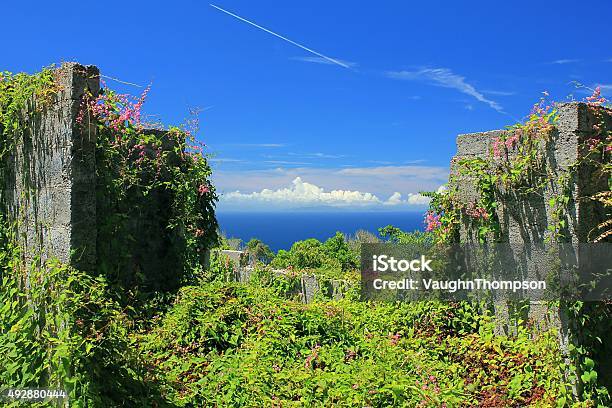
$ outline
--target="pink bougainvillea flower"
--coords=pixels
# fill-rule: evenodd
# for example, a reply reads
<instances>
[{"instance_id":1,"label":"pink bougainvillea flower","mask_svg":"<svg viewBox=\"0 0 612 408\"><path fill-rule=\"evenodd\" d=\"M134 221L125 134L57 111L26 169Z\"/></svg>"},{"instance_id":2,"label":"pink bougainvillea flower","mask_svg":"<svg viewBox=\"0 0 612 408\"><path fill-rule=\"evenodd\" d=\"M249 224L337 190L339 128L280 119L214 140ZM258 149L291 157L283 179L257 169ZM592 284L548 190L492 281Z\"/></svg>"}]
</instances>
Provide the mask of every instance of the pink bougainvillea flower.
<instances>
[{"instance_id":1,"label":"pink bougainvillea flower","mask_svg":"<svg viewBox=\"0 0 612 408\"><path fill-rule=\"evenodd\" d=\"M199 195L201 196L209 192L210 191L208 186L203 184L199 186L198 191Z\"/></svg>"},{"instance_id":2,"label":"pink bougainvillea flower","mask_svg":"<svg viewBox=\"0 0 612 408\"><path fill-rule=\"evenodd\" d=\"M477 206L475 203L470 203L465 210L466 214L471 217L475 219L477 219L488 220L489 216L489 215L485 208Z\"/></svg>"},{"instance_id":3,"label":"pink bougainvillea flower","mask_svg":"<svg viewBox=\"0 0 612 408\"><path fill-rule=\"evenodd\" d=\"M599 143L599 140L596 138L591 138L587 140L587 144L588 148L590 151L594 150L598 147Z\"/></svg>"},{"instance_id":4,"label":"pink bougainvillea flower","mask_svg":"<svg viewBox=\"0 0 612 408\"><path fill-rule=\"evenodd\" d=\"M389 336L391 345L396 346L399 341L401 337L402 336L398 333L394 334Z\"/></svg>"},{"instance_id":5,"label":"pink bougainvillea flower","mask_svg":"<svg viewBox=\"0 0 612 408\"><path fill-rule=\"evenodd\" d=\"M597 86L593 91L592 95L586 98L588 105L593 106L601 106L608 101L605 97L601 96L601 87Z\"/></svg>"},{"instance_id":6,"label":"pink bougainvillea flower","mask_svg":"<svg viewBox=\"0 0 612 408\"><path fill-rule=\"evenodd\" d=\"M427 232L431 232L440 227L441 225L440 218L442 217L438 214L436 214L429 210L426 214L425 218L426 230Z\"/></svg>"}]
</instances>

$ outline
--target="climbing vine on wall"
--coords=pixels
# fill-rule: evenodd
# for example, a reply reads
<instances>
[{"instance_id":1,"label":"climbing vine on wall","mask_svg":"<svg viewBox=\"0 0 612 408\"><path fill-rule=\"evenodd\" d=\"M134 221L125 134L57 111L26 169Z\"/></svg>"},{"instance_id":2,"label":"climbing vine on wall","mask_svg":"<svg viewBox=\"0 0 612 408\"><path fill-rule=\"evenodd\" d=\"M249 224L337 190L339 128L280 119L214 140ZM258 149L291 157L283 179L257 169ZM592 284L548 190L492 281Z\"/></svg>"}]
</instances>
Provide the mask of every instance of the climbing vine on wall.
<instances>
[{"instance_id":1,"label":"climbing vine on wall","mask_svg":"<svg viewBox=\"0 0 612 408\"><path fill-rule=\"evenodd\" d=\"M197 141L192 130L175 127L165 130L147 129L142 119L142 106L149 91L148 87L140 97L134 97L103 88L97 96L86 92L77 120L86 132L94 122L97 130L96 165L97 179L98 267L101 272L125 286L154 289L179 287L182 278L203 266L205 251L217 241L217 224L214 212L217 196L210 180L211 170L203 151L204 145ZM164 265L153 268L147 264L147 254L138 252L137 248L143 248L143 241L158 242L158 246L147 248L163 260ZM165 232L163 237L149 236L148 231L154 234L161 230ZM151 270L161 271L156 276Z\"/></svg>"},{"instance_id":2,"label":"climbing vine on wall","mask_svg":"<svg viewBox=\"0 0 612 408\"><path fill-rule=\"evenodd\" d=\"M546 150L555 135L558 116L557 104L547 103L545 97L535 104L527 120L523 123L515 124L493 139L490 149L486 157L463 158L457 164L457 173L451 175L450 189L440 193L427 193L432 199L426 219L427 229L435 233L439 242L449 242L457 239L459 226L463 224L473 231L481 242L500 239L500 224L497 211L500 201L524 198L532 194L540 194L544 188L551 188L554 192L548 202L552 219L548 226L550 240L559 241L568 240L568 211L572 198L572 182L580 166L587 166L593 170L592 178L604 178L608 180L608 187L612 186L612 167L610 158L612 151L612 132L606 125L604 112L611 113L610 106L597 88L586 100L589 113L597 120L592 129L592 135L583 145L578 159L558 174L551 174L547 168ZM607 210L607 219L593 231L593 242L601 241L612 235L612 193L608 190L583 199L594 200L603 204ZM457 179L465 177L473 181L478 193L478 200L465 204L457 199Z\"/></svg>"},{"instance_id":3,"label":"climbing vine on wall","mask_svg":"<svg viewBox=\"0 0 612 408\"><path fill-rule=\"evenodd\" d=\"M0 168L0 177L4 178L5 172L4 162L8 153L12 151L16 143L23 140L25 136L31 132L31 124L35 116L43 112L54 100L59 89L54 77L54 71L50 68L45 68L39 73L32 75L21 73L16 74L6 71L0 71L0 160L2 164Z\"/></svg>"},{"instance_id":4,"label":"climbing vine on wall","mask_svg":"<svg viewBox=\"0 0 612 408\"><path fill-rule=\"evenodd\" d=\"M605 213L605 219L587 236L590 242L608 241L612 233L612 130L610 124L612 107L597 88L585 101L589 126L589 135L578 148L578 158L556 174L551 173L547 165L546 151L556 134L558 111L556 104L547 104L544 98L534 106L526 122L512 126L493 140L487 156L462 159L454 166L457 170L451 177L448 190L440 193L427 193L431 198L430 209L426 216L427 230L433 232L440 243L459 242L459 230L462 225L482 242L502 240L497 209L501 202L517 202L532 195L541 195L544 189L552 191L547 203L551 215L547 227L549 233L547 240L554 242L563 242L569 239L569 210L576 200L584 202L595 201L600 203ZM609 322L612 315L611 303L606 302L563 301L560 305L571 321L570 348L571 363L561 369L578 375L574 378L577 388L585 400L595 401L606 407L610 402L610 393L598 381L598 360L609 352ZM576 177L589 177L589 182L598 186L607 185L608 189L589 196L576 196L574 185ZM458 181L462 177L472 181L477 191L477 200L467 203L459 199Z\"/></svg>"}]
</instances>

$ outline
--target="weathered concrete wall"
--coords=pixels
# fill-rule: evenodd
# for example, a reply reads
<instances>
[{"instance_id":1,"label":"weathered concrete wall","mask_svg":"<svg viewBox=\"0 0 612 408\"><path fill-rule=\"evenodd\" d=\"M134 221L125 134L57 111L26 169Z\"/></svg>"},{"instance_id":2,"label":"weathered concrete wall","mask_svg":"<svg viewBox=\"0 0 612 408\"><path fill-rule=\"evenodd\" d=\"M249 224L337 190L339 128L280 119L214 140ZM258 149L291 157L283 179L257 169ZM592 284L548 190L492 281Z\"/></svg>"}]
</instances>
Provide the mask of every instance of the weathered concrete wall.
<instances>
[{"instance_id":1,"label":"weathered concrete wall","mask_svg":"<svg viewBox=\"0 0 612 408\"><path fill-rule=\"evenodd\" d=\"M5 179L1 197L9 218L18 222L18 237L28 257L39 255L56 257L61 261L70 263L84 270L91 270L95 264L96 242L96 229L95 128L85 129L76 123L82 95L88 89L95 94L99 91L99 73L97 67L66 63L56 71L56 79L61 88L54 102L43 111L37 113L36 100L32 101L28 111L30 127L7 158Z\"/></svg>"},{"instance_id":2,"label":"weathered concrete wall","mask_svg":"<svg viewBox=\"0 0 612 408\"><path fill-rule=\"evenodd\" d=\"M537 256L538 250L543 249L547 238L551 238L552 233L547 226L555 224L549 198L562 194L558 183L548 183L537 191L527 195L516 194L512 191L504 192L500 200L500 205L496 210L501 229L501 241L510 244L518 251L534 251L523 272L532 276L547 270L551 265L543 265L545 257ZM545 148L542 171L549 180L555 180L586 153L585 141L596 135L592 126L599 123L591 108L583 103L567 103L559 105L559 117L555 131ZM596 193L609 190L607 177L595 177L593 164L585 163L579 166L570 184L571 197L567 212L567 227L564 232L568 241L576 248L575 255L579 262L589 261L580 259L578 243L586 243L593 239L594 228L606 219L606 212L602 204L587 198ZM474 181L470 176L459 174L460 160L468 158L486 158L495 139L505 132L501 130L460 135L457 139L457 154L451 162L451 173L455 178L459 201L463 204L477 202L479 197ZM544 302L531 301L526 317L543 330L553 327L559 330L561 348L566 351L570 341L571 322L563 311ZM498 332L510 333L514 329L509 323L509 310L513 306L502 301L495 304ZM608 384L612 383L612 356L607 356L607 360L599 362L600 373ZM461 225L460 238L461 242L475 242L476 238L467 221ZM603 108L598 108L607 129L612 129L612 114Z\"/></svg>"},{"instance_id":3,"label":"weathered concrete wall","mask_svg":"<svg viewBox=\"0 0 612 408\"><path fill-rule=\"evenodd\" d=\"M554 183L548 183L545 187L527 196L519 196L510 191L505 194L497 213L501 226L501 241L512 244L541 243L552 233L546 228L553 223L553 208L549 205L550 198L560 194L559 186ZM585 141L594 135L593 126L597 121L585 103L566 103L559 106L559 118L554 132L544 154L545 164L543 170L549 179L555 179L569 168L584 153L583 148ZM606 191L608 187L606 178L593 179L592 168L583 164L578 170L571 185L572 197L568 211L568 219L567 234L572 243L589 242L589 234L593 228L605 219L605 210L601 204L585 198L598 192ZM487 132L459 135L457 139L457 153L451 163L451 173L457 177L458 197L463 204L478 201L478 193L471 177L459 175L459 163L462 159L478 157L486 158L494 140L507 131L497 130ZM461 230L461 241L474 240L465 226ZM604 114L608 129L612 127L612 117L608 114Z\"/></svg>"},{"instance_id":4,"label":"weathered concrete wall","mask_svg":"<svg viewBox=\"0 0 612 408\"><path fill-rule=\"evenodd\" d=\"M53 258L88 272L105 274L111 282L127 287L168 290L176 285L183 274L180 253L181 238L167 228L173 197L170 192L162 188L151 191L146 195L130 192L118 202L109 192L107 184L113 181L96 173L105 173L101 158L102 150L97 150L97 127L92 123L91 127L77 122L84 94L89 93L95 98L100 92L99 70L93 66L84 66L74 63L65 63L55 71L56 83L60 89L54 102L38 109L35 99L27 110L29 124L22 139L18 140L6 161L4 183L0 197L3 210L11 221L16 221L19 241L28 262L36 257ZM168 160L172 163L174 150L179 141L164 137L161 149L167 152ZM144 130L148 134L164 132L156 130ZM154 156L157 152L150 149L146 153Z\"/></svg>"},{"instance_id":5,"label":"weathered concrete wall","mask_svg":"<svg viewBox=\"0 0 612 408\"><path fill-rule=\"evenodd\" d=\"M550 202L551 198L562 194L561 186L553 181L547 183L537 191L526 195L517 194L513 191L502 192L500 204L496 211L500 223L501 233L500 241L512 245L519 250L526 247L542 249L552 233L547 227L554 224L553 211ZM594 136L593 126L598 122L586 103L566 103L559 106L559 117L555 130L543 151L543 166L539 170L548 180L555 180L567 171L584 153L585 141ZM596 225L605 220L605 209L603 205L587 198L595 193L608 190L606 177L593 178L593 167L583 163L577 170L570 184L571 198L567 211L567 226L565 232L568 242L575 244L588 242ZM457 153L451 163L451 173L455 178L458 200L465 205L479 201L479 194L473 179L468 175L462 175L459 170L461 160L478 157L487 158L495 140L507 131L501 130L459 135L457 139ZM556 310L552 312L539 302L532 302L529 314L538 325L560 327L562 318ZM460 230L460 241L465 242L473 242L477 240L473 231L469 226L469 217L465 217ZM527 264L525 273L533 276L546 269L546 265L540 265L535 250L532 263ZM612 119L608 112L601 110L607 127L612 129ZM501 321L506 320L507 309L501 307L498 311Z\"/></svg>"}]
</instances>

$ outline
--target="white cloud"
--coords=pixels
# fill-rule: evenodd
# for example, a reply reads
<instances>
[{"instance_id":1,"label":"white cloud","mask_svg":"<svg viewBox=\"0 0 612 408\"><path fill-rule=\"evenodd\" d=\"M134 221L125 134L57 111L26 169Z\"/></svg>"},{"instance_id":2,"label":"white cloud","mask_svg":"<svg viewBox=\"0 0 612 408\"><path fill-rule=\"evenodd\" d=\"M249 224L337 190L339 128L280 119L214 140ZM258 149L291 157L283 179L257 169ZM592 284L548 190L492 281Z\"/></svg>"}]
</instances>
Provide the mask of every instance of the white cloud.
<instances>
[{"instance_id":1,"label":"white cloud","mask_svg":"<svg viewBox=\"0 0 612 408\"><path fill-rule=\"evenodd\" d=\"M402 197L401 193L398 192L394 192L390 198L389 196L389 198L385 204L390 205L397 205L402 203Z\"/></svg>"},{"instance_id":2,"label":"white cloud","mask_svg":"<svg viewBox=\"0 0 612 408\"><path fill-rule=\"evenodd\" d=\"M449 68L423 68L416 71L391 71L386 73L387 77L395 79L406 80L421 80L430 82L437 86L455 89L463 93L471 96L481 102L485 103L498 112L503 113L503 108L496 102L487 98L471 84L467 83L464 77L454 73Z\"/></svg>"},{"instance_id":3,"label":"white cloud","mask_svg":"<svg viewBox=\"0 0 612 408\"><path fill-rule=\"evenodd\" d=\"M560 59L549 62L552 64L562 65L580 62L580 60L578 59Z\"/></svg>"},{"instance_id":4,"label":"white cloud","mask_svg":"<svg viewBox=\"0 0 612 408\"><path fill-rule=\"evenodd\" d=\"M445 167L418 165L410 165L367 167L335 168L313 167L293 167L280 166L272 169L246 170L218 170L213 173L213 181L218 190L222 195L221 209L230 210L256 210L268 208L273 204L283 204L278 202L262 201L260 194L254 201L242 196L267 190L274 191L287 189L297 177L321 189L325 192L337 191L346 191L367 192L380 199L381 203L373 205L382 208L390 208L382 205L386 197L393 197L394 193L399 191L404 193L404 197L398 198L408 203L423 202L407 193L414 195L421 191L434 191L441 185L448 181L449 169ZM233 199L227 200L228 194L232 195ZM391 201L396 201L397 195ZM240 195L233 194L238 191Z\"/></svg>"},{"instance_id":5,"label":"white cloud","mask_svg":"<svg viewBox=\"0 0 612 408\"><path fill-rule=\"evenodd\" d=\"M324 58L315 56L304 56L302 57L296 57L290 58L293 60L305 62L321 64L330 65L334 65L334 62ZM356 67L358 64L354 62L347 61L336 58L333 59L343 64L348 67Z\"/></svg>"},{"instance_id":6,"label":"white cloud","mask_svg":"<svg viewBox=\"0 0 612 408\"><path fill-rule=\"evenodd\" d=\"M412 205L426 205L430 202L430 198L417 193L418 194L410 193L408 196L407 200L407 204Z\"/></svg>"},{"instance_id":7,"label":"white cloud","mask_svg":"<svg viewBox=\"0 0 612 408\"><path fill-rule=\"evenodd\" d=\"M367 206L381 204L381 200L373 194L365 192L345 190L338 190L326 191L322 188L313 184L303 181L300 177L296 177L292 182L291 187L281 188L276 190L264 189L258 192L246 193L242 193L239 191L231 192L223 196L224 200L235 201L245 200L250 201L269 202L279 204L285 204L307 206L319 205L330 206Z\"/></svg>"},{"instance_id":8,"label":"white cloud","mask_svg":"<svg viewBox=\"0 0 612 408\"><path fill-rule=\"evenodd\" d=\"M212 157L208 159L211 162L218 162L220 163L229 162L227 163L231 162L235 163L236 162L243 162L243 160L241 159L230 158L218 157Z\"/></svg>"},{"instance_id":9,"label":"white cloud","mask_svg":"<svg viewBox=\"0 0 612 408\"><path fill-rule=\"evenodd\" d=\"M265 188L259 191L247 193L236 191L230 192L221 196L222 203L244 208L244 204L262 208L332 207L343 208L364 208L414 206L420 207L428 205L430 199L417 193L409 193L405 200L400 192L394 192L385 202L373 193L354 190L346 190L336 189L328 191L321 187L311 183L303 181L301 177L296 177L289 186L276 189Z\"/></svg>"},{"instance_id":10,"label":"white cloud","mask_svg":"<svg viewBox=\"0 0 612 408\"><path fill-rule=\"evenodd\" d=\"M589 86L585 86L581 85L577 88L577 92L580 93L584 94L591 95L596 88L599 87L601 92L605 96L610 96L611 93L612 95L612 84L608 84L594 83L596 84L592 84Z\"/></svg>"},{"instance_id":11,"label":"white cloud","mask_svg":"<svg viewBox=\"0 0 612 408\"><path fill-rule=\"evenodd\" d=\"M593 88L600 87L600 90L605 92L612 91L612 84L597 84L593 86Z\"/></svg>"},{"instance_id":12,"label":"white cloud","mask_svg":"<svg viewBox=\"0 0 612 408\"><path fill-rule=\"evenodd\" d=\"M330 154L318 152L312 153L301 153L289 152L288 155L297 156L299 157L321 159L337 159L346 157L346 155L334 154Z\"/></svg>"},{"instance_id":13,"label":"white cloud","mask_svg":"<svg viewBox=\"0 0 612 408\"><path fill-rule=\"evenodd\" d=\"M500 96L509 96L516 95L516 92L510 91L489 90L488 90L482 90L481 92L484 94Z\"/></svg>"},{"instance_id":14,"label":"white cloud","mask_svg":"<svg viewBox=\"0 0 612 408\"><path fill-rule=\"evenodd\" d=\"M418 193L409 193L404 201L401 193L395 191L392 196L383 204L389 206L409 205L412 206L425 206L429 204L430 198L422 195Z\"/></svg>"},{"instance_id":15,"label":"white cloud","mask_svg":"<svg viewBox=\"0 0 612 408\"><path fill-rule=\"evenodd\" d=\"M412 177L417 177L422 179L437 178L444 178L448 176L447 170L441 167L410 165L404 165L400 166L389 166L367 167L344 169L338 171L339 174L349 176L357 176L361 177L365 176L376 177L387 177L391 176Z\"/></svg>"},{"instance_id":16,"label":"white cloud","mask_svg":"<svg viewBox=\"0 0 612 408\"><path fill-rule=\"evenodd\" d=\"M409 193L406 200L402 200L402 196L399 192L395 192L385 203L387 205L398 205L405 204L413 206L424 206L428 205L431 200L431 198L425 196L418 193ZM435 192L441 193L447 190L446 184L442 184Z\"/></svg>"},{"instance_id":17,"label":"white cloud","mask_svg":"<svg viewBox=\"0 0 612 408\"><path fill-rule=\"evenodd\" d=\"M263 162L266 163L280 165L309 165L312 163L304 162L289 161L279 160L267 160Z\"/></svg>"}]
</instances>

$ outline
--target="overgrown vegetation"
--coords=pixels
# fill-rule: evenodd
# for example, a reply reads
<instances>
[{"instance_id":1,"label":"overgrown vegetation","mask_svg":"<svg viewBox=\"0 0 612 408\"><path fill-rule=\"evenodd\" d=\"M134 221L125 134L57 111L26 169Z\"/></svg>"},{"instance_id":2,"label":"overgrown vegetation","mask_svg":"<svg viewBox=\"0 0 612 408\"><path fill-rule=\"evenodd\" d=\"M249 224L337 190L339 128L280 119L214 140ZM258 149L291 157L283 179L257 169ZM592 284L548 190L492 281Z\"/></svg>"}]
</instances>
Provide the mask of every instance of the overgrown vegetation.
<instances>
[{"instance_id":1,"label":"overgrown vegetation","mask_svg":"<svg viewBox=\"0 0 612 408\"><path fill-rule=\"evenodd\" d=\"M596 213L604 213L603 221L587 236L588 242L609 242L612 235L612 201L610 201L612 185L612 129L609 124L612 107L596 87L586 101L589 137L578 146L578 157L574 162L568 163L557 173L553 175L547 162L550 158L549 150L557 136L558 104L546 104L545 98L535 105L526 122L511 126L494 140L486 156L462 159L457 164L457 172L451 176L448 190L441 193L427 193L432 199L426 219L427 230L433 232L436 243L459 242L459 229L463 226L468 239L475 239L481 243L502 242L508 239L501 230L499 209L502 203L526 201L535 196L542 201L547 193L545 204L551 209L551 219L547 226L546 242L550 244L568 242L575 233L570 231L570 209L578 203L598 202L600 206L585 207ZM606 406L612 402L609 391L598 380L598 370L607 369L597 362L609 351L612 305L608 302L588 302L565 300L555 305L569 318L572 334L570 350L572 364L567 369L575 375L577 392L586 400ZM467 178L473 181L477 191L478 199L467 203L459 199L458 182L459 178ZM581 178L586 191L593 185L598 192L589 196L574 189L576 178Z\"/></svg>"},{"instance_id":2,"label":"overgrown vegetation","mask_svg":"<svg viewBox=\"0 0 612 408\"><path fill-rule=\"evenodd\" d=\"M562 363L554 333L532 334L523 328L515 338L494 336L490 315L478 307L467 304L445 304L433 302L376 304L345 299L338 301L323 300L306 305L287 298L281 288L292 287L288 277L278 275L272 280L255 279L251 284L213 282L183 288L172 307L152 330L138 336L138 344L145 358L156 367L154 377L161 385L162 392L177 406L377 406L449 407L468 406L522 406L531 403L554 407L561 398L569 398L569 385L565 384L559 367Z\"/></svg>"},{"instance_id":3,"label":"overgrown vegetation","mask_svg":"<svg viewBox=\"0 0 612 408\"><path fill-rule=\"evenodd\" d=\"M197 129L184 129L173 127L166 131L146 128L141 118L141 110L149 88L137 99L102 88L99 95L85 94L78 120L84 130L89 130L92 123L97 129L96 163L98 236L97 241L97 271L122 287L137 288L145 291L177 288L189 279L189 275L202 266L205 250L216 244L218 227L214 212L217 196L210 180L211 170L203 153L204 146L195 139ZM159 244L148 249L157 256L152 260L141 250L143 238ZM150 236L165 230L163 237ZM153 270L162 272L154 275Z\"/></svg>"},{"instance_id":4,"label":"overgrown vegetation","mask_svg":"<svg viewBox=\"0 0 612 408\"><path fill-rule=\"evenodd\" d=\"M79 120L84 129L97 128L99 262L96 270L86 274L52 260L25 262L9 224L0 227L0 354L0 389L32 387L65 389L74 407L122 406L181 407L223 406L228 407L366 406L449 407L563 406L588 407L607 403L605 390L598 387L594 348L582 338L580 380L585 387L576 399L555 331L541 332L516 317L517 333L510 337L495 335L491 312L485 304L427 302L379 303L358 301L358 292L349 290L341 301L320 297L305 305L294 294L300 273L315 273L327 279L358 279L359 243L380 241L378 237L361 231L350 239L339 233L324 242L313 239L301 241L275 255L262 241L252 240L245 247L257 264L250 283L234 283L234 264L214 251L208 268L203 269L203 251L216 243L215 196L206 159L188 129L171 128L168 132L145 130L139 111L147 93L134 100L106 89L102 94L85 97ZM494 233L495 185L500 181L516 187L532 175L487 180L480 185L481 201L468 208L457 207L453 191L432 195L432 210L426 215L427 232L407 233L389 225L380 231L381 238L392 243L430 245L457 238L459 222L467 215L477 220L478 237L485 238ZM41 112L58 91L50 69L36 76L0 74L1 160L29 130L29 116L23 112ZM150 221L163 225L167 234L162 241L173 249L163 257L181 273L156 281L134 255L138 230L130 221L148 211ZM575 318L582 318L581 327L595 333L609 316L585 311L589 305L574 305ZM169 214L148 206L147 198L156 195L166 196L171 204ZM610 137L602 136L594 151L609 155ZM505 149L516 149L522 137L502 141ZM532 164L531 146L517 155ZM265 263L294 272L277 274ZM147 296L125 295L127 291L146 292ZM179 288L176 293L161 291L169 286ZM507 164L510 175L520 164ZM587 341L596 342L593 334L585 336Z\"/></svg>"},{"instance_id":5,"label":"overgrown vegetation","mask_svg":"<svg viewBox=\"0 0 612 408\"><path fill-rule=\"evenodd\" d=\"M72 406L142 405L155 391L142 378L144 366L133 351L128 334L136 327L145 327L158 299L168 298L167 293L201 273L205 250L217 242L217 225L213 210L217 196L209 179L211 172L201 147L189 129L171 128L167 131L146 129L141 119L141 108L148 91L136 99L104 89L94 95L90 89L82 89L84 95L76 124L83 133L96 131L97 248L99 261L95 271L77 271L54 260L31 259L20 252L14 224L2 225L0 316L1 321L0 348L9 357L0 364L0 387L20 387L57 388L67 391ZM61 97L56 70L49 68L36 75L0 73L0 175L5 183L6 165L17 145L30 146L42 115L51 110ZM166 265L155 265L160 274L154 275L146 263L149 255L137 252L138 242L150 239L145 221L165 232L163 237L154 237L161 243L159 255ZM30 179L25 176L20 182L26 187L22 193L29 196L33 191ZM164 202L164 209L151 204Z\"/></svg>"}]
</instances>

